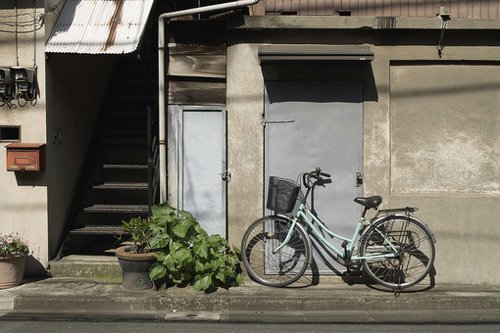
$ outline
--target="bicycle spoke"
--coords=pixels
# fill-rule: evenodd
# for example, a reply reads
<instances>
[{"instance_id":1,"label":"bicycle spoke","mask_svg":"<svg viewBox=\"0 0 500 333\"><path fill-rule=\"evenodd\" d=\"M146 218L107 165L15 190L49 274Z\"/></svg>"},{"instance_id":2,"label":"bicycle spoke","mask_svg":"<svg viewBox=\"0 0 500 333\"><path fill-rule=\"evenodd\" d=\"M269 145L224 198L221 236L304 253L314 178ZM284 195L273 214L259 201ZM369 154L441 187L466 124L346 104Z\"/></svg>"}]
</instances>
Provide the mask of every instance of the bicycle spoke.
<instances>
[{"instance_id":1,"label":"bicycle spoke","mask_svg":"<svg viewBox=\"0 0 500 333\"><path fill-rule=\"evenodd\" d=\"M243 262L250 276L258 282L266 285L277 286L284 286L294 282L303 274L308 265L310 258L309 242L306 234L300 229L294 229L288 242L283 244L287 237L290 226L290 221L282 218L272 217L268 217L256 221L245 233L242 243Z\"/></svg>"},{"instance_id":2,"label":"bicycle spoke","mask_svg":"<svg viewBox=\"0 0 500 333\"><path fill-rule=\"evenodd\" d=\"M364 237L361 247L361 251L364 256L376 255L394 253L395 258L377 259L366 259L363 265L368 275L377 282L387 287L399 290L416 284L422 280L429 271L434 259L434 247L433 242L430 236L422 226L412 218L405 216L393 216L381 221L370 231ZM386 239L382 242L379 232L385 234ZM393 247L398 251L394 252ZM388 244L392 243L392 247Z\"/></svg>"}]
</instances>

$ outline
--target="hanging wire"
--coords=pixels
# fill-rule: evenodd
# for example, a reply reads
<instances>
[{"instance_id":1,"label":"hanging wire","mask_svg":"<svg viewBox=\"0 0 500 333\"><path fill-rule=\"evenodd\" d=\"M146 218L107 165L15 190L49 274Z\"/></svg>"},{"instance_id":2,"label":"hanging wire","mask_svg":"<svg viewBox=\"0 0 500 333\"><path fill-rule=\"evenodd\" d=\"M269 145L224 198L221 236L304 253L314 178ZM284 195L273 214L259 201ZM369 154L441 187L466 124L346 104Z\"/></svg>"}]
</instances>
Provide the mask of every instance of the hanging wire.
<instances>
[{"instance_id":1,"label":"hanging wire","mask_svg":"<svg viewBox=\"0 0 500 333\"><path fill-rule=\"evenodd\" d=\"M35 70L37 65L36 62L36 49L37 51L36 44L37 44L36 35L37 30L36 27L36 4L36 0L33 0L33 42L34 48L33 46L34 51L33 58L33 66Z\"/></svg>"},{"instance_id":2,"label":"hanging wire","mask_svg":"<svg viewBox=\"0 0 500 333\"><path fill-rule=\"evenodd\" d=\"M15 3L16 24L15 27L15 35L16 53L16 63L18 67L19 65L19 56L18 37L18 1L16 0Z\"/></svg>"},{"instance_id":3,"label":"hanging wire","mask_svg":"<svg viewBox=\"0 0 500 333\"><path fill-rule=\"evenodd\" d=\"M19 13L17 9L17 0L16 1L16 8L15 15L4 15L0 16L0 32L7 33L19 34L26 33L31 33L40 29L43 28L46 17L53 14L55 15L59 15L61 4L64 0L60 0L60 1L45 12L37 15L35 10L33 14L31 13ZM36 4L34 7L36 8Z\"/></svg>"},{"instance_id":4,"label":"hanging wire","mask_svg":"<svg viewBox=\"0 0 500 333\"><path fill-rule=\"evenodd\" d=\"M0 17L0 25L14 28L10 30L0 29L0 32L14 33L15 45L16 50L15 53L17 70L23 70L19 68L20 60L19 33L33 33L33 67L23 69L27 72L29 78L27 84L28 90L19 90L17 82L14 86L15 91L10 99L6 100L2 100L1 107L6 105L10 109L14 109L18 107L13 103L14 99L19 107L23 107L29 102L32 106L36 105L38 96L40 96L37 77L37 30L43 27L45 18L47 14L51 14L57 11L62 0L52 7L50 11L45 14L37 15L37 9L36 0L33 0L33 12L29 14L24 10L20 14L19 5L19 0L14 0L14 15Z\"/></svg>"}]
</instances>

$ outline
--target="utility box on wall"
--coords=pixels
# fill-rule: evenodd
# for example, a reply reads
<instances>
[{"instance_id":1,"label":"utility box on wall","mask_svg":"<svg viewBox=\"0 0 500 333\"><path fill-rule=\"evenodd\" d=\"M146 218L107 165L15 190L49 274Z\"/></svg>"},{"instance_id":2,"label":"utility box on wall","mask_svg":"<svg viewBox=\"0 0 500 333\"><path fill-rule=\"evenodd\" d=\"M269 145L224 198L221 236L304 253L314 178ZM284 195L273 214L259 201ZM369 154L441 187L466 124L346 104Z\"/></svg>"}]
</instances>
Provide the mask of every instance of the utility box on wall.
<instances>
[{"instance_id":1,"label":"utility box on wall","mask_svg":"<svg viewBox=\"0 0 500 333\"><path fill-rule=\"evenodd\" d=\"M7 171L19 171L40 172L45 169L45 144L39 143L14 143L6 146L7 154Z\"/></svg>"}]
</instances>

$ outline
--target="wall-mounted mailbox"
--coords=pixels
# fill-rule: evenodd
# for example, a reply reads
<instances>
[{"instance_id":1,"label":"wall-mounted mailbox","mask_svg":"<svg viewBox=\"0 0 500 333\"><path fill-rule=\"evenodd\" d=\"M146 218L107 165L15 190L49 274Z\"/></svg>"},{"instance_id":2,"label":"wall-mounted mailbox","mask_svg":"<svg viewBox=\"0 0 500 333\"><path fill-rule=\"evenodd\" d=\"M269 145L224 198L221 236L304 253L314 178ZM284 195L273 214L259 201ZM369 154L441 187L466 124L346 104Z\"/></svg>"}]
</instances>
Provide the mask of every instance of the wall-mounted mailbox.
<instances>
[{"instance_id":1,"label":"wall-mounted mailbox","mask_svg":"<svg viewBox=\"0 0 500 333\"><path fill-rule=\"evenodd\" d=\"M7 171L22 171L39 172L45 169L45 144L39 143L14 143L6 146L7 154Z\"/></svg>"}]
</instances>

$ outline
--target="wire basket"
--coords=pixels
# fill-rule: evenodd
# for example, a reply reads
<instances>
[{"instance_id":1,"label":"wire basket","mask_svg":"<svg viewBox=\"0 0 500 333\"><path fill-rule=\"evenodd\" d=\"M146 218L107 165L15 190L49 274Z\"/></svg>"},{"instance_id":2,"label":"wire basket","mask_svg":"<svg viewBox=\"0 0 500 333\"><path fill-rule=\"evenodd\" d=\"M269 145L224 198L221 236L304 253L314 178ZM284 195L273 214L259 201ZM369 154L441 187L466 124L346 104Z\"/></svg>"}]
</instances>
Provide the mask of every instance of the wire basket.
<instances>
[{"instance_id":1,"label":"wire basket","mask_svg":"<svg viewBox=\"0 0 500 333\"><path fill-rule=\"evenodd\" d=\"M280 214L287 214L292 212L294 208L298 195L300 191L300 185L296 182L288 179L272 176L269 179L268 198L266 208Z\"/></svg>"}]
</instances>

